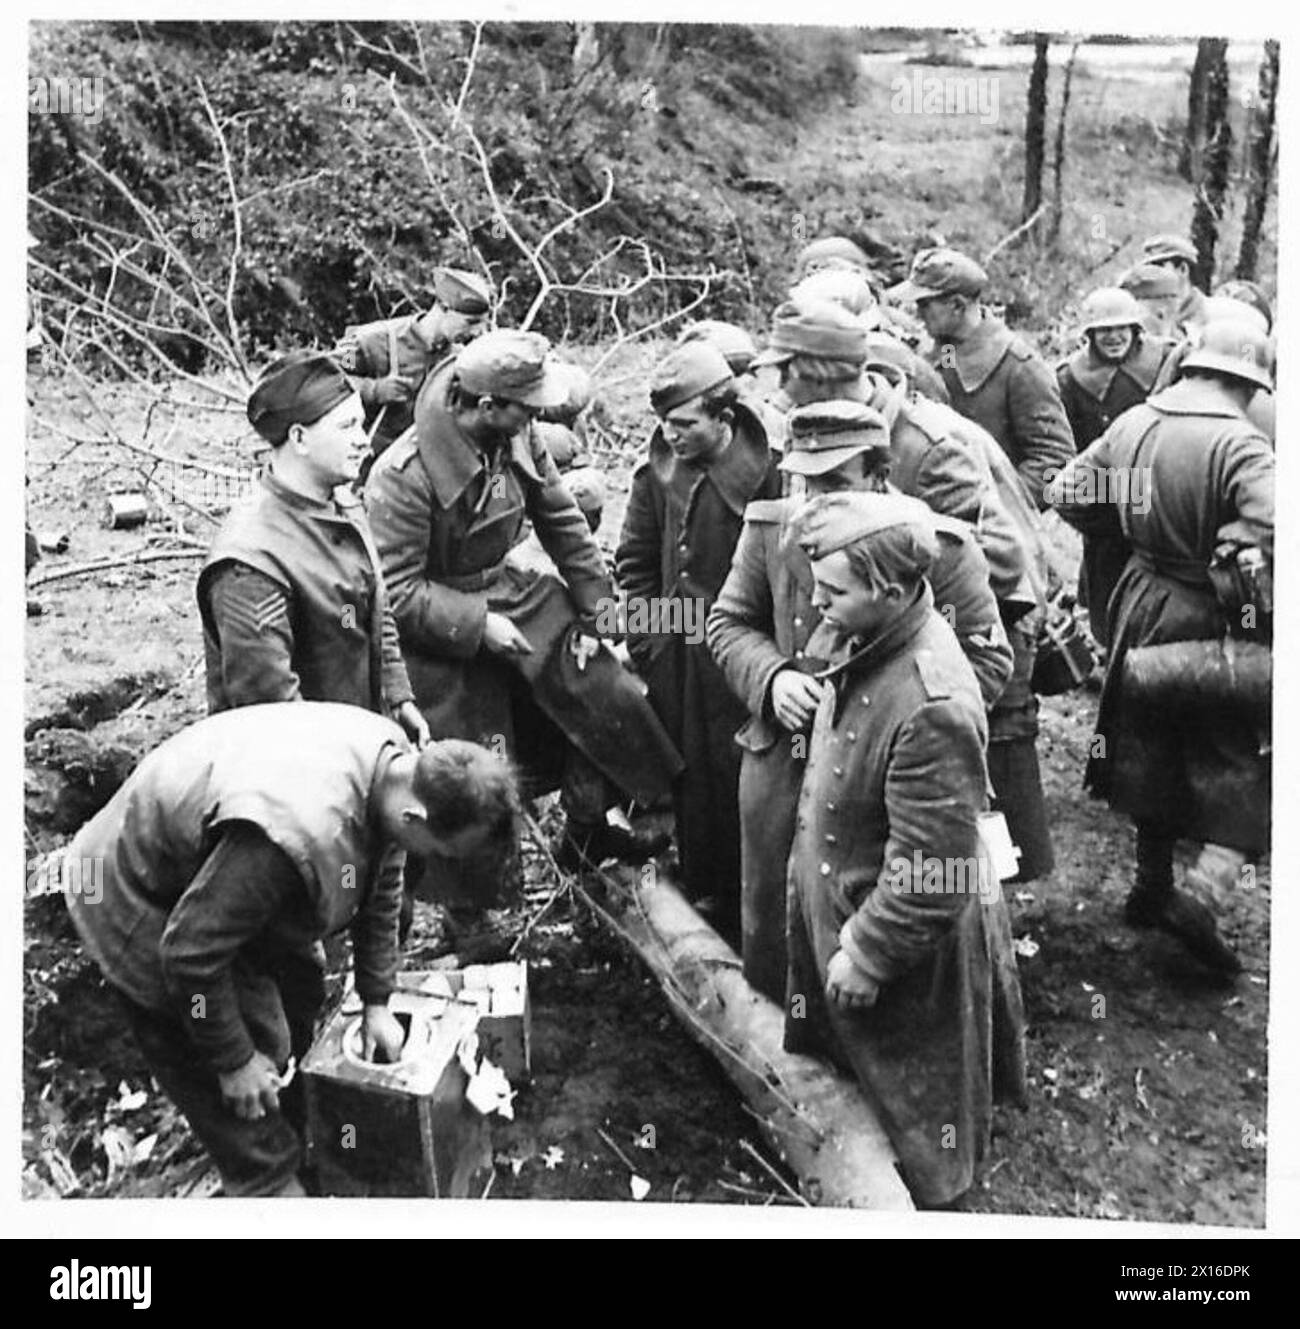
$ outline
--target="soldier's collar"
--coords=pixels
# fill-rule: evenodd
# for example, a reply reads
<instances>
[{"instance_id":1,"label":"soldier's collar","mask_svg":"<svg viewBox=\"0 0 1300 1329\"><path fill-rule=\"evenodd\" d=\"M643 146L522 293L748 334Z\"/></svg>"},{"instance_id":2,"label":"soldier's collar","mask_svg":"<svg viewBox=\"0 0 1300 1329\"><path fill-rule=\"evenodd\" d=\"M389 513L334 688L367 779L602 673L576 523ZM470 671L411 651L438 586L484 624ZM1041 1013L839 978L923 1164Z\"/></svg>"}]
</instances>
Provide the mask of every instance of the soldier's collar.
<instances>
[{"instance_id":1,"label":"soldier's collar","mask_svg":"<svg viewBox=\"0 0 1300 1329\"><path fill-rule=\"evenodd\" d=\"M450 508L475 478L487 469L487 460L460 427L447 401L449 376L430 393L428 408L422 414L417 408L417 442L437 500L442 509ZM514 434L509 441L509 463L540 483L540 476L530 447L531 425Z\"/></svg>"},{"instance_id":2,"label":"soldier's collar","mask_svg":"<svg viewBox=\"0 0 1300 1329\"><path fill-rule=\"evenodd\" d=\"M734 422L731 442L719 458L706 469L690 466L677 458L663 439L661 426L656 428L649 444L650 463L656 475L666 487L689 475L692 485L699 476L707 477L732 512L741 517L763 480L771 463L772 455L763 427L749 407L738 402L734 409Z\"/></svg>"},{"instance_id":3,"label":"soldier's collar","mask_svg":"<svg viewBox=\"0 0 1300 1329\"><path fill-rule=\"evenodd\" d=\"M1235 405L1231 398L1211 381L1185 377L1149 399L1147 404L1164 414L1212 416L1246 421L1246 416Z\"/></svg>"},{"instance_id":4,"label":"soldier's collar","mask_svg":"<svg viewBox=\"0 0 1300 1329\"><path fill-rule=\"evenodd\" d=\"M933 595L927 582L922 580L911 602L884 630L866 642L855 639L840 639L836 658L832 664L815 676L832 683L837 692L837 711L851 676L871 670L898 652L922 630L933 607Z\"/></svg>"},{"instance_id":5,"label":"soldier's collar","mask_svg":"<svg viewBox=\"0 0 1300 1329\"><path fill-rule=\"evenodd\" d=\"M1015 337L1004 323L986 309L982 309L982 318L977 328L961 343L943 343L941 354L952 358L952 365L964 392L969 394L979 390L1002 362Z\"/></svg>"},{"instance_id":6,"label":"soldier's collar","mask_svg":"<svg viewBox=\"0 0 1300 1329\"><path fill-rule=\"evenodd\" d=\"M283 483L268 465L261 473L260 481L277 499L289 507L326 516L346 515L347 510L360 506L360 499L348 485L337 486L329 499L322 500L314 498Z\"/></svg>"}]
</instances>

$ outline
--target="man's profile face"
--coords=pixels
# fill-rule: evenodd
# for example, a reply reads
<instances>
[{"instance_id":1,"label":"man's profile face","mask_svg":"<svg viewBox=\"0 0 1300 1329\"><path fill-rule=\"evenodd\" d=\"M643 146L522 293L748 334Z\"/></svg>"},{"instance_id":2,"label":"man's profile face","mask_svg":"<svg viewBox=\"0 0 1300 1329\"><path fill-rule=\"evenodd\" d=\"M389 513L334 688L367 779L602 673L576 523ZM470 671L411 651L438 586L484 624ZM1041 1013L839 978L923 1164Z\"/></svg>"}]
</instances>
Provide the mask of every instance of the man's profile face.
<instances>
[{"instance_id":1,"label":"man's profile face","mask_svg":"<svg viewBox=\"0 0 1300 1329\"><path fill-rule=\"evenodd\" d=\"M725 420L708 414L698 398L670 410L661 420L661 434L676 458L689 462L710 462L720 455L729 440L729 429Z\"/></svg>"},{"instance_id":2,"label":"man's profile face","mask_svg":"<svg viewBox=\"0 0 1300 1329\"><path fill-rule=\"evenodd\" d=\"M354 392L316 421L302 427L300 447L310 468L326 486L332 487L356 481L369 448L364 428L364 411L360 395Z\"/></svg>"},{"instance_id":3,"label":"man's profile face","mask_svg":"<svg viewBox=\"0 0 1300 1329\"><path fill-rule=\"evenodd\" d=\"M875 593L856 576L845 552L838 550L820 559L814 560L811 565L815 583L812 602L823 620L845 636L868 640L891 620L899 601L898 597Z\"/></svg>"},{"instance_id":4,"label":"man's profile face","mask_svg":"<svg viewBox=\"0 0 1300 1329\"><path fill-rule=\"evenodd\" d=\"M537 410L518 401L485 397L480 399L480 410L486 423L493 432L503 437L513 436L528 425L537 416Z\"/></svg>"},{"instance_id":5,"label":"man's profile face","mask_svg":"<svg viewBox=\"0 0 1300 1329\"><path fill-rule=\"evenodd\" d=\"M940 295L919 300L916 304L917 314L930 337L937 342L959 330L964 309L964 303L960 297L952 295Z\"/></svg>"},{"instance_id":6,"label":"man's profile face","mask_svg":"<svg viewBox=\"0 0 1300 1329\"><path fill-rule=\"evenodd\" d=\"M461 346L472 340L487 328L487 313L474 315L452 310L436 304L420 319L420 331L430 341L447 343L453 346Z\"/></svg>"},{"instance_id":7,"label":"man's profile face","mask_svg":"<svg viewBox=\"0 0 1300 1329\"><path fill-rule=\"evenodd\" d=\"M1173 273L1179 278L1179 296L1185 295L1191 284L1190 266L1185 259L1173 257L1153 261L1154 265Z\"/></svg>"}]
</instances>

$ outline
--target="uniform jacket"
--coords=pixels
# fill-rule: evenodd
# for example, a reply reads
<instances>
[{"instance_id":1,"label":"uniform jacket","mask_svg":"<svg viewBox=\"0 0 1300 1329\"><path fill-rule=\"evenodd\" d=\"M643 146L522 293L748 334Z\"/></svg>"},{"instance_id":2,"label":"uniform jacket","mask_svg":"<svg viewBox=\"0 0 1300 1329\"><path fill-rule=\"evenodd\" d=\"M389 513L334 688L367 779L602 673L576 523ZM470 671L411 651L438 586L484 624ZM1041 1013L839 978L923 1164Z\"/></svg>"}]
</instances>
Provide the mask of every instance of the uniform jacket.
<instances>
[{"instance_id":1,"label":"uniform jacket","mask_svg":"<svg viewBox=\"0 0 1300 1329\"><path fill-rule=\"evenodd\" d=\"M1099 362L1085 343L1057 367L1057 379L1078 450L1082 451L1104 432L1118 415L1147 398L1155 388L1173 347L1168 341L1141 335L1119 366ZM1085 538L1077 595L1087 607L1092 635L1103 647L1108 646L1107 604L1129 555L1128 545L1119 534L1098 534Z\"/></svg>"},{"instance_id":2,"label":"uniform jacket","mask_svg":"<svg viewBox=\"0 0 1300 1329\"><path fill-rule=\"evenodd\" d=\"M682 633L632 634L628 639L629 650L649 688L650 701L685 760L676 800L678 843L688 895L739 893L739 832L737 798L739 755L733 737L744 719L744 704L730 689L710 655L703 635L705 620L726 577L748 502L779 493L776 457L756 416L742 404L736 405L732 440L720 458L705 468L677 460L657 427L649 441L647 458L635 469L616 558L616 575L628 602L671 599L694 603L700 639L690 643Z\"/></svg>"},{"instance_id":3,"label":"uniform jacket","mask_svg":"<svg viewBox=\"0 0 1300 1329\"><path fill-rule=\"evenodd\" d=\"M1034 603L1033 591L1026 579L1027 545L1001 500L985 455L974 443L949 427L956 413L935 402L907 394L879 379L867 376L872 388L869 404L882 411L890 425L891 481L902 493L921 499L934 511L968 524L989 566L991 584L999 602L1008 606L1008 618L1022 616Z\"/></svg>"},{"instance_id":4,"label":"uniform jacket","mask_svg":"<svg viewBox=\"0 0 1300 1329\"><path fill-rule=\"evenodd\" d=\"M1259 853L1268 843L1269 769L1260 756L1260 737L1237 716L1207 713L1172 724L1157 706L1128 704L1123 689L1124 656L1134 647L1183 640L1213 640L1223 637L1228 626L1206 573L1220 535L1228 525L1252 535L1271 564L1274 520L1274 458L1272 448L1215 384L1191 378L1130 409L1055 482L1048 493L1066 520L1085 532L1116 527L1133 550L1108 606L1111 649L1097 721L1104 751L1089 760L1087 784L1131 816L1170 827L1170 833ZM1110 468L1144 472L1146 496L1124 502L1091 479Z\"/></svg>"},{"instance_id":5,"label":"uniform jacket","mask_svg":"<svg viewBox=\"0 0 1300 1329\"><path fill-rule=\"evenodd\" d=\"M84 869L80 888L67 891L68 907L82 940L110 983L142 1007L162 1011L189 1007L189 996L169 989L167 951L180 921L172 919L205 858L229 822L251 822L294 863L303 881L299 906L276 923L270 942L300 952L315 940L350 926L353 938L358 990L367 1002L383 1003L391 990L398 960L397 925L404 854L382 835L371 800L376 778L392 757L410 749L395 723L353 706L305 702L289 705L248 707L208 717L181 731L147 756L104 808L80 830L64 853L73 864L102 863L102 900L86 889ZM189 934L222 931L219 897L186 906L183 925Z\"/></svg>"},{"instance_id":6,"label":"uniform jacket","mask_svg":"<svg viewBox=\"0 0 1300 1329\"><path fill-rule=\"evenodd\" d=\"M1020 1097L1024 1089L1023 1016L1005 909L981 850L977 819L986 806L985 718L975 678L947 624L933 611L926 591L880 636L836 664L815 722L790 860L790 968L785 1042L792 1051L823 1049L855 1072L879 1111L915 1200L927 1206L946 1202L967 1189L988 1144L994 1083ZM839 949L882 986L873 1009L852 1013L832 1009L823 996L829 958ZM927 880L949 883L948 891L925 891Z\"/></svg>"},{"instance_id":7,"label":"uniform jacket","mask_svg":"<svg viewBox=\"0 0 1300 1329\"><path fill-rule=\"evenodd\" d=\"M1139 337L1122 362L1116 365L1098 361L1086 343L1059 364L1056 371L1058 385L1077 449L1081 451L1102 434L1119 414L1147 398L1155 388L1160 372L1172 349L1167 341L1144 335Z\"/></svg>"},{"instance_id":8,"label":"uniform jacket","mask_svg":"<svg viewBox=\"0 0 1300 1329\"><path fill-rule=\"evenodd\" d=\"M531 428L519 432L487 458L461 430L446 400L453 365L447 364L428 376L416 402L416 425L377 461L366 482L366 501L416 699L436 736L485 740L488 735L512 735L511 671L522 674L537 702L575 744L618 785L647 803L666 792L681 762L631 678L605 650L579 671L570 653L580 621L593 621L613 598L613 585L585 517L565 486L545 445ZM509 666L480 650L488 610L508 616L534 647L534 653ZM506 557L527 535L527 521L560 574Z\"/></svg>"},{"instance_id":9,"label":"uniform jacket","mask_svg":"<svg viewBox=\"0 0 1300 1329\"><path fill-rule=\"evenodd\" d=\"M1274 393L1262 388L1251 397L1246 412L1247 419L1273 444L1276 440L1276 398ZM1152 391L1159 392L1172 385L1178 377L1184 360L1197 344L1190 336L1173 345L1162 365Z\"/></svg>"},{"instance_id":10,"label":"uniform jacket","mask_svg":"<svg viewBox=\"0 0 1300 1329\"><path fill-rule=\"evenodd\" d=\"M376 453L381 452L413 424L415 396L427 373L446 358L451 348L445 341L429 342L418 329L420 314L349 327L334 354L340 365L352 379L362 398L367 430L383 413L371 445ZM406 404L397 403L381 404L376 395L380 381L390 378L400 379L409 386L412 396Z\"/></svg>"},{"instance_id":11,"label":"uniform jacket","mask_svg":"<svg viewBox=\"0 0 1300 1329\"><path fill-rule=\"evenodd\" d=\"M751 503L729 575L708 618L708 644L733 692L744 700L749 716L735 739L742 750L740 785L743 962L747 980L777 1003L783 1001L786 972L785 921L785 881L803 767L803 753L773 715L770 698L772 680L783 667L816 673L828 663L818 655L823 637L813 638L821 618L812 605L812 569L800 550L790 548L785 528L799 501L788 499ZM932 572L934 594L957 633L977 675L985 703L992 706L1010 676L1013 658L988 581L987 564L961 522L938 516L939 558Z\"/></svg>"},{"instance_id":12,"label":"uniform jacket","mask_svg":"<svg viewBox=\"0 0 1300 1329\"><path fill-rule=\"evenodd\" d=\"M1063 466L1076 451L1053 374L1024 338L1011 332L1001 320L986 311L979 329L962 343L937 346L935 363L947 387L953 408L987 430L1012 460L1038 506L1043 508L1042 492L1047 468Z\"/></svg>"},{"instance_id":13,"label":"uniform jacket","mask_svg":"<svg viewBox=\"0 0 1300 1329\"><path fill-rule=\"evenodd\" d=\"M218 532L198 579L197 594L204 629L208 704L211 712L256 703L299 699L348 703L377 711L391 710L414 697L403 662L378 556L360 503L350 495L321 504L284 486L268 470L250 495L233 508ZM214 584L240 568L253 570L243 593L233 589L222 613L214 606Z\"/></svg>"}]
</instances>

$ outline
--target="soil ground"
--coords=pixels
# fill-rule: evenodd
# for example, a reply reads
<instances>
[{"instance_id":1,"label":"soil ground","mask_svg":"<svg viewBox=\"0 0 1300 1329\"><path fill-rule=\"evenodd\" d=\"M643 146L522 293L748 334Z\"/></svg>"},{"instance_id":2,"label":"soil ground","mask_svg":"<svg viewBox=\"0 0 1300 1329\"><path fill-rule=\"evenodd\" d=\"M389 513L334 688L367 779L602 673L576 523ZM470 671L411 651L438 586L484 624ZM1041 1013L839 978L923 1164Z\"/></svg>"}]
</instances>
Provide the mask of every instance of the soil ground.
<instances>
[{"instance_id":1,"label":"soil ground","mask_svg":"<svg viewBox=\"0 0 1300 1329\"><path fill-rule=\"evenodd\" d=\"M1215 987L1161 936L1129 930L1119 917L1132 863L1132 829L1080 789L1095 697L1078 693L1045 701L1039 748L1059 864L1051 879L1015 890L1011 905L1030 1027L1031 1100L1027 1109L998 1111L991 1158L964 1206L972 1211L1251 1226L1264 1224L1270 874L1223 904L1224 925L1247 970L1231 988ZM528 853L526 905L491 917L481 941L507 946L527 928L519 953L531 963L534 1081L517 1096L515 1121L495 1127L492 1197L630 1200L633 1174L649 1182L649 1199L758 1204L794 1203L744 1145L762 1148L760 1135L715 1062L682 1032L653 982L567 891L533 919L556 885L540 855ZM65 838L78 814L99 802L113 771L76 762L86 738L115 752L117 779L138 755L202 712L201 635L192 591L197 560L182 558L52 582L34 591L45 612L27 623L28 864ZM213 1187L206 1160L124 1036L105 986L77 946L57 897L26 901L23 1193L32 1196L206 1195ZM999 124L885 115L896 65L868 59L857 104L834 114L794 157L770 163L796 196L814 200L832 178L838 195L868 199L889 239L938 230L978 251L1001 237L988 218L1002 211L1023 112L1023 71L1005 76ZM34 376L28 459L30 520L40 532L69 531L69 552L46 556L35 577L90 559L129 556L175 533L179 514L191 539L209 540L212 524L176 503L138 531L104 531L97 520L107 493L139 478L125 449L73 441L101 431L75 384ZM1104 78L1076 71L1074 167L1132 221L1133 236L1186 226L1187 192L1161 171L1134 172L1130 154L1149 150L1182 94L1180 83L1140 70ZM164 408L149 419L139 392L97 387L96 398L121 434L212 463L247 466L249 434L239 413ZM613 492L600 538L611 547L644 426L644 374L662 344L625 349L606 371L592 438ZM421 907L404 961L413 968L452 947L437 909ZM1038 311L1043 348L1059 351L1060 324ZM574 350L590 364L601 348Z\"/></svg>"}]
</instances>

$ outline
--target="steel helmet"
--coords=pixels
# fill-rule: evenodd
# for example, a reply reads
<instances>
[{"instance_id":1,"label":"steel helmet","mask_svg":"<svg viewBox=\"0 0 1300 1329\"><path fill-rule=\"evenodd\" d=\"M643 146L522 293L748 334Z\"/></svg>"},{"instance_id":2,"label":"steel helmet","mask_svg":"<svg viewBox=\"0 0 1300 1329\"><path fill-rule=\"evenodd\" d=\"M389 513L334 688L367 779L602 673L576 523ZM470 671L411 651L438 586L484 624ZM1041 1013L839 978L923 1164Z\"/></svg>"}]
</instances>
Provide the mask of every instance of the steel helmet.
<instances>
[{"instance_id":1,"label":"steel helmet","mask_svg":"<svg viewBox=\"0 0 1300 1329\"><path fill-rule=\"evenodd\" d=\"M1128 291L1119 287L1104 287L1093 291L1082 302L1079 330L1081 335L1093 330L1130 326L1141 329L1144 323L1144 310L1135 297Z\"/></svg>"},{"instance_id":2,"label":"steel helmet","mask_svg":"<svg viewBox=\"0 0 1300 1329\"><path fill-rule=\"evenodd\" d=\"M1273 389L1272 368L1272 351L1268 336L1260 330L1256 322L1243 318L1222 318L1206 324L1202 330L1199 343L1185 357L1180 368L1180 373L1193 368L1201 368L1244 380L1269 390Z\"/></svg>"}]
</instances>

